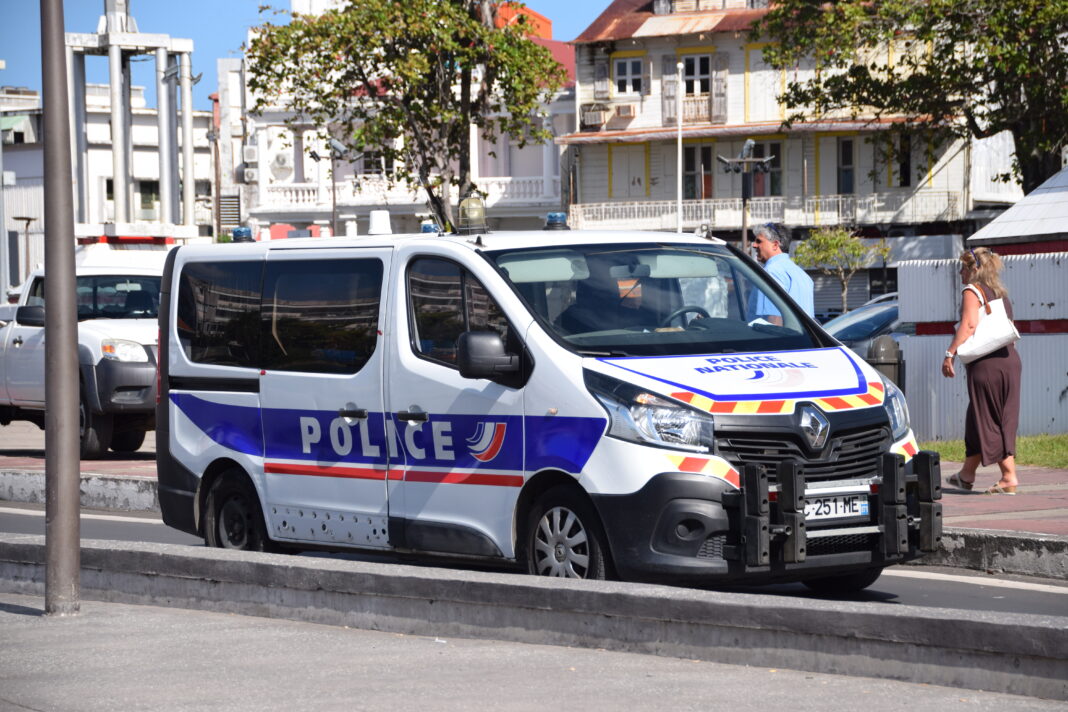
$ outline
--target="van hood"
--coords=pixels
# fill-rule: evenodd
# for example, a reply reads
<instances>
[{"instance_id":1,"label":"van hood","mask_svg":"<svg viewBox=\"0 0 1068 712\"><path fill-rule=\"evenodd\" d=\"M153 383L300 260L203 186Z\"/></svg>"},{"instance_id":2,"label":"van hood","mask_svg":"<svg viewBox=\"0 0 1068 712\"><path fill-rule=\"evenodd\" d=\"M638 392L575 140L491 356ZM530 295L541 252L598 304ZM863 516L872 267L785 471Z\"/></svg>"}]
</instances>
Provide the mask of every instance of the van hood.
<instances>
[{"instance_id":1,"label":"van hood","mask_svg":"<svg viewBox=\"0 0 1068 712\"><path fill-rule=\"evenodd\" d=\"M95 319L78 322L80 340L93 339L100 341L107 338L122 339L137 342L144 345L156 345L158 337L158 321L152 317L144 319Z\"/></svg>"},{"instance_id":2,"label":"van hood","mask_svg":"<svg viewBox=\"0 0 1068 712\"><path fill-rule=\"evenodd\" d=\"M799 401L812 402L825 411L881 405L885 398L883 381L873 369L844 347L791 351L652 357L596 358L598 372L632 382L713 413L775 414L792 412Z\"/></svg>"}]
</instances>

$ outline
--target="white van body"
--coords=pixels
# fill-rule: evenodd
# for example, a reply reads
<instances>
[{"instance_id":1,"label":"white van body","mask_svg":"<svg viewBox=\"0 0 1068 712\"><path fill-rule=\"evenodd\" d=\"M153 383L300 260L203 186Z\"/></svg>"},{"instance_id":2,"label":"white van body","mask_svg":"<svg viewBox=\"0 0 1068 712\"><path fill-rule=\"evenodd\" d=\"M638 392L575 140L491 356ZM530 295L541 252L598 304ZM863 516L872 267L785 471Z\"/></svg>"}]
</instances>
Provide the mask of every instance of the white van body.
<instances>
[{"instance_id":1,"label":"white van body","mask_svg":"<svg viewBox=\"0 0 1068 712\"><path fill-rule=\"evenodd\" d=\"M181 247L173 250L165 270L160 307L160 402L156 417L160 500L165 522L221 546L252 548L360 548L505 560L541 574L668 581L802 581L862 588L886 566L935 548L941 531L937 455L918 452L900 392L798 310L753 261L719 240L672 234L541 231L460 236L418 235ZM605 324L577 328L579 296L598 279L607 279L626 320L645 319L647 324L608 324L611 305L591 317ZM702 350L709 328L798 348ZM781 326L746 313L756 292L775 303ZM633 350L596 344L634 341Z\"/></svg>"}]
</instances>

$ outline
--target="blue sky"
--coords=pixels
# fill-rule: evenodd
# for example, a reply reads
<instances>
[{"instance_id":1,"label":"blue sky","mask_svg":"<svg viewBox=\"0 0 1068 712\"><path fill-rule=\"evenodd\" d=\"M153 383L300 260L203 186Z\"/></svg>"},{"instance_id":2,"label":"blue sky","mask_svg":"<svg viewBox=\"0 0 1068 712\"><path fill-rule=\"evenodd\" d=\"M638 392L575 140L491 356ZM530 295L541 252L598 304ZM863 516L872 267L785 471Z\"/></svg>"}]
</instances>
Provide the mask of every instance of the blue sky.
<instances>
[{"instance_id":1,"label":"blue sky","mask_svg":"<svg viewBox=\"0 0 1068 712\"><path fill-rule=\"evenodd\" d=\"M262 3L289 8L286 0L130 0L131 12L141 32L160 33L194 40L193 74L203 73L203 80L194 87L194 108L202 110L211 109L208 95L217 90L216 58L238 57L248 27L262 22L258 8ZM0 85L23 86L41 90L39 0L0 0L0 59L6 60L6 69L0 71ZM581 33L607 6L610 0L527 0L527 6L553 20L554 39L571 40ZM104 0L64 0L65 26L68 32L95 32L99 17L103 14ZM147 87L150 105L154 105L154 60L134 64L133 83ZM107 82L107 63L104 57L93 58L87 64L89 82Z\"/></svg>"}]
</instances>

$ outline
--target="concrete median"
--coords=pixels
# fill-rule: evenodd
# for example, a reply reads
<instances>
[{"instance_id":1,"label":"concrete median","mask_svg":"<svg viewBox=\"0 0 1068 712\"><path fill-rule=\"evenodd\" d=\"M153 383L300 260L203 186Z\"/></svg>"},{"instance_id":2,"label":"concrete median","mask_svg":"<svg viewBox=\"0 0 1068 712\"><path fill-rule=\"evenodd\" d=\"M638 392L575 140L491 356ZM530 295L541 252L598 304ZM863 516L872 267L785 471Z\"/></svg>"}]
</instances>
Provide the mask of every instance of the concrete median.
<instances>
[{"instance_id":1,"label":"concrete median","mask_svg":"<svg viewBox=\"0 0 1068 712\"><path fill-rule=\"evenodd\" d=\"M84 541L81 560L81 593L86 599L210 610L413 634L480 638L637 652L748 665L878 677L1068 700L1068 635L1062 618L779 597L609 582L566 581L507 574L252 553L163 545ZM0 534L0 587L11 593L42 594L45 571L44 537Z\"/></svg>"}]
</instances>

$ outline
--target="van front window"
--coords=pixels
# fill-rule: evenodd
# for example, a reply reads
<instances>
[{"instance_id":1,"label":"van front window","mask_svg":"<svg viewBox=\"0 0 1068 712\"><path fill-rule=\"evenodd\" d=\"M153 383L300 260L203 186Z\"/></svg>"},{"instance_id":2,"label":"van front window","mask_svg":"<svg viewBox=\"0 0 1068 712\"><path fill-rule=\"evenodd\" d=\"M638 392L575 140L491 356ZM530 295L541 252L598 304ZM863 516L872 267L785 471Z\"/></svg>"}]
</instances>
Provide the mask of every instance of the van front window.
<instances>
[{"instance_id":1,"label":"van front window","mask_svg":"<svg viewBox=\"0 0 1068 712\"><path fill-rule=\"evenodd\" d=\"M577 352L615 355L671 355L734 352L772 351L818 347L820 338L810 329L796 307L774 287L763 269L755 267L722 245L652 244L603 244L501 251L488 254L542 323Z\"/></svg>"}]
</instances>

